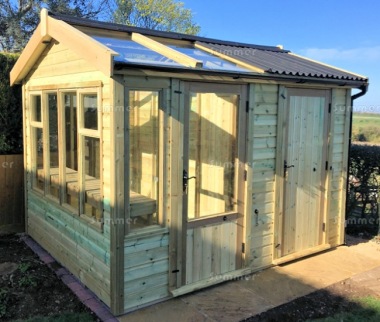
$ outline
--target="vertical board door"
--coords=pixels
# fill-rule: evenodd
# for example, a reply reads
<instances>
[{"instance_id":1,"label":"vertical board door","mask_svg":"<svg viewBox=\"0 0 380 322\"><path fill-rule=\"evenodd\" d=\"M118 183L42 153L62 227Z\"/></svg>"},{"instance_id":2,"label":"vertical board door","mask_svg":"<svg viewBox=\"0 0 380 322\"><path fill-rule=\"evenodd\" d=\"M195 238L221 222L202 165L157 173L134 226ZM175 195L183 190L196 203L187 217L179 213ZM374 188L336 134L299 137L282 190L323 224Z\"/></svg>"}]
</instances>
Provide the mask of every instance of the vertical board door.
<instances>
[{"instance_id":1,"label":"vertical board door","mask_svg":"<svg viewBox=\"0 0 380 322\"><path fill-rule=\"evenodd\" d=\"M282 256L300 252L323 244L323 219L325 184L327 153L328 91L320 90L301 90L289 89L288 94L288 99L286 115L287 120L286 125L284 160L284 205L282 229Z\"/></svg>"},{"instance_id":2,"label":"vertical board door","mask_svg":"<svg viewBox=\"0 0 380 322\"><path fill-rule=\"evenodd\" d=\"M186 87L186 93L184 117L184 137L183 188L183 232L183 250L182 285L188 285L218 276L241 268L242 256L243 203L244 157L245 110L242 101L242 86L231 86L188 83Z\"/></svg>"}]
</instances>

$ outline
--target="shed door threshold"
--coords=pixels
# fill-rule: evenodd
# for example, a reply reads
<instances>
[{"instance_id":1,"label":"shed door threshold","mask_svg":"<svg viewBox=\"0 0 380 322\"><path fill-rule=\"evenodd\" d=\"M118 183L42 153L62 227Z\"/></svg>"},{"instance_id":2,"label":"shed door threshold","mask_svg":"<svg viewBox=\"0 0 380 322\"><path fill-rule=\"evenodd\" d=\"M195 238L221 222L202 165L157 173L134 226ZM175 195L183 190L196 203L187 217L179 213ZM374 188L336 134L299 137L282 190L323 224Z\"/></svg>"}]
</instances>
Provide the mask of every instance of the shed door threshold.
<instances>
[{"instance_id":1,"label":"shed door threshold","mask_svg":"<svg viewBox=\"0 0 380 322\"><path fill-rule=\"evenodd\" d=\"M203 289L207 287L215 285L223 282L240 280L244 278L243 276L253 273L253 268L245 268L223 274L218 275L196 282L192 283L170 291L173 296L175 297L183 295L192 292Z\"/></svg>"},{"instance_id":2,"label":"shed door threshold","mask_svg":"<svg viewBox=\"0 0 380 322\"><path fill-rule=\"evenodd\" d=\"M279 258L273 261L274 266L275 265L279 265L288 262L296 260L306 256L312 255L319 252L332 248L330 244L322 244L324 245L319 245L299 252L293 253L289 255Z\"/></svg>"}]
</instances>

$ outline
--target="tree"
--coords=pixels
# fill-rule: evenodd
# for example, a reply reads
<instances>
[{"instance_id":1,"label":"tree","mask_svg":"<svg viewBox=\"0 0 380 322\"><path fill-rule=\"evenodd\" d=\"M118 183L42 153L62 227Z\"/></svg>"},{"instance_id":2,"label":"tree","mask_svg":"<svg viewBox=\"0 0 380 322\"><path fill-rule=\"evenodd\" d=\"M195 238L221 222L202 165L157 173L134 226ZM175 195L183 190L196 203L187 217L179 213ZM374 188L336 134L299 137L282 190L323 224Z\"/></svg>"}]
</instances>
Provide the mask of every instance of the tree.
<instances>
[{"instance_id":1,"label":"tree","mask_svg":"<svg viewBox=\"0 0 380 322\"><path fill-rule=\"evenodd\" d=\"M177 2L174 0L115 0L115 8L113 11L113 22L128 25L164 31L173 31L188 34L198 34L200 30L200 26L193 22L193 15L191 10L184 8L184 4L181 2Z\"/></svg>"},{"instance_id":2,"label":"tree","mask_svg":"<svg viewBox=\"0 0 380 322\"><path fill-rule=\"evenodd\" d=\"M0 49L7 52L18 52L23 49L39 22L39 12L43 6L52 12L94 19L108 7L108 0L94 0L90 1L82 0L21 0L0 0Z\"/></svg>"}]
</instances>

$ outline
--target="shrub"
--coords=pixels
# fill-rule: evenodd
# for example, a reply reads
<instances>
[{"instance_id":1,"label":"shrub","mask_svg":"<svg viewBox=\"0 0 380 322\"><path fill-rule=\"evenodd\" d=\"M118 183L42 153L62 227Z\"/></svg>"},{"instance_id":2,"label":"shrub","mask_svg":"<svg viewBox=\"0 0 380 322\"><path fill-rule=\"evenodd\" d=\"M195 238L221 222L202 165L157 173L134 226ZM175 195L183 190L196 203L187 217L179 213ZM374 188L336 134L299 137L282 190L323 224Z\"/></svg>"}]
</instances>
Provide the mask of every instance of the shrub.
<instances>
[{"instance_id":1,"label":"shrub","mask_svg":"<svg viewBox=\"0 0 380 322\"><path fill-rule=\"evenodd\" d=\"M13 54L0 53L0 154L13 154L22 153L23 142L22 133L22 109L21 86L17 85L10 88L10 79L9 74L19 55Z\"/></svg>"},{"instance_id":2,"label":"shrub","mask_svg":"<svg viewBox=\"0 0 380 322\"><path fill-rule=\"evenodd\" d=\"M365 219L358 222L369 224L361 224L362 227L358 227L357 223L348 228L348 232L351 230L359 233L360 229L365 229L368 233L375 234L378 232L378 224L373 224L379 222L379 208L378 204L379 200L380 168L380 146L359 144L352 144L351 149L349 163L349 187L347 199L347 219L354 219L356 218ZM356 222L355 220L351 222Z\"/></svg>"}]
</instances>

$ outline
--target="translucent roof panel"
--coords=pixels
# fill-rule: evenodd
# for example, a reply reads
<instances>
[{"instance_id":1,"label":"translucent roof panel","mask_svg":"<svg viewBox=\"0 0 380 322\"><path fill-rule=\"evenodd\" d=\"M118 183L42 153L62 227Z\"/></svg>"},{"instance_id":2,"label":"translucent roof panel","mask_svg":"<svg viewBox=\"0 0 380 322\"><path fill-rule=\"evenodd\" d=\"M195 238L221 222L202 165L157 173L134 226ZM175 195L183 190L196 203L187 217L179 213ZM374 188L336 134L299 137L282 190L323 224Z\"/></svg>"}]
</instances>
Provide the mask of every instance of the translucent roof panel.
<instances>
[{"instance_id":1,"label":"translucent roof panel","mask_svg":"<svg viewBox=\"0 0 380 322\"><path fill-rule=\"evenodd\" d=\"M152 65L161 65L174 67L183 67L182 65L158 53L135 42L131 40L110 38L108 37L103 37L93 36L94 39L111 49L118 53L120 55L114 57L114 62L119 62L138 63Z\"/></svg>"},{"instance_id":2,"label":"translucent roof panel","mask_svg":"<svg viewBox=\"0 0 380 322\"><path fill-rule=\"evenodd\" d=\"M203 62L203 68L211 70L222 70L226 71L245 72L251 72L251 71L243 67L238 66L238 65L208 53L199 49L189 47L167 46L178 51L186 55Z\"/></svg>"}]
</instances>

